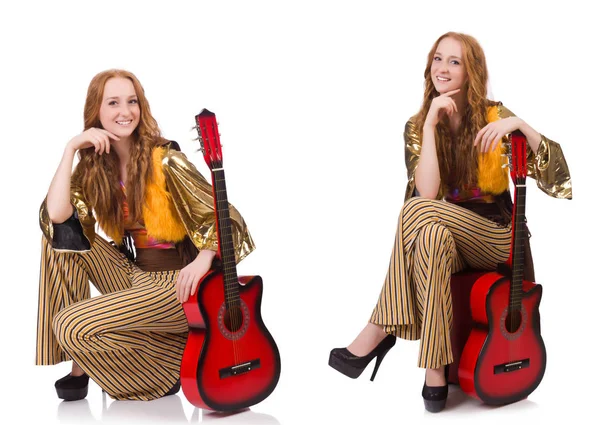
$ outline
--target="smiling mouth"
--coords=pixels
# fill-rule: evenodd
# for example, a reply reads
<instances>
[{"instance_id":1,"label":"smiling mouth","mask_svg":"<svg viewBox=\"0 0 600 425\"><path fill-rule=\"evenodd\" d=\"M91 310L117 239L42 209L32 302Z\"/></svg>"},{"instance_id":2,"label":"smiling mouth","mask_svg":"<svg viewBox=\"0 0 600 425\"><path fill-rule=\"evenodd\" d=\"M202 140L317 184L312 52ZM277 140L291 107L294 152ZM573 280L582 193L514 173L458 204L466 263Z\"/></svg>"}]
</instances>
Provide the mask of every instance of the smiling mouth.
<instances>
[{"instance_id":1,"label":"smiling mouth","mask_svg":"<svg viewBox=\"0 0 600 425\"><path fill-rule=\"evenodd\" d=\"M450 79L437 76L436 75L436 79L441 82L447 82L451 81Z\"/></svg>"},{"instance_id":2,"label":"smiling mouth","mask_svg":"<svg viewBox=\"0 0 600 425\"><path fill-rule=\"evenodd\" d=\"M129 120L125 121L116 121L117 123L118 124L122 126L126 126L132 123L132 120Z\"/></svg>"}]
</instances>

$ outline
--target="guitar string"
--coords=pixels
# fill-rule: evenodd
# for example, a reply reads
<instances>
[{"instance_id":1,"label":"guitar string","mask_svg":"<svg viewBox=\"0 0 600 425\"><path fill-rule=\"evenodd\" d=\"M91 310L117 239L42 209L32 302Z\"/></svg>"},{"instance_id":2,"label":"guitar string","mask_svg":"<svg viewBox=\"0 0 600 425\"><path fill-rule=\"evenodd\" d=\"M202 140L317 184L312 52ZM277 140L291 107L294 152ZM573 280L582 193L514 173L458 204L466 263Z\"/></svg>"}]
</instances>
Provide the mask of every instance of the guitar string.
<instances>
[{"instance_id":1,"label":"guitar string","mask_svg":"<svg viewBox=\"0 0 600 425\"><path fill-rule=\"evenodd\" d=\"M513 235L513 251L511 281L509 301L509 325L511 332L518 332L517 325L521 328L523 318L521 312L522 307L523 283L523 264L524 244L522 240L524 232L524 216L526 188L526 174L525 177L516 176L514 180L515 186L515 227ZM510 140L514 147L514 156L513 160L517 167L516 174L522 174L524 166L522 163L525 158L526 147L524 145L525 141L518 135L517 140ZM515 340L511 340L509 344L508 356L511 363L517 360L513 348Z\"/></svg>"},{"instance_id":2,"label":"guitar string","mask_svg":"<svg viewBox=\"0 0 600 425\"><path fill-rule=\"evenodd\" d=\"M228 204L226 194L226 186L224 172L221 161L217 161L214 168L219 168L218 174L214 171L214 176L217 204L218 221L224 226L219 226L219 233L221 241L221 251L224 273L223 273L225 297L226 309L224 316L229 319L229 330L232 336L231 340L234 357L234 362L236 365L240 363L242 357L241 348L236 341L235 333L241 330L244 318L239 293L237 286L237 275L234 268L230 270L232 253L230 249L232 244L231 233L231 228L228 211ZM225 195L218 195L222 193Z\"/></svg>"}]
</instances>

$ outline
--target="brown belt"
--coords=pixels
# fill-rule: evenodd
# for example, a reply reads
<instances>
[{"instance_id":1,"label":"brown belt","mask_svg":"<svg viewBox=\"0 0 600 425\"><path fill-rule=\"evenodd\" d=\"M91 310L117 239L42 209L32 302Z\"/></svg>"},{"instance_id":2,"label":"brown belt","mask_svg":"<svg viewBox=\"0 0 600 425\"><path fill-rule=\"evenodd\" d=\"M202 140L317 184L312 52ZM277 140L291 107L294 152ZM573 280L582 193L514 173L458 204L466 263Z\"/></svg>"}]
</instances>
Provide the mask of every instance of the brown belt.
<instances>
[{"instance_id":1,"label":"brown belt","mask_svg":"<svg viewBox=\"0 0 600 425\"><path fill-rule=\"evenodd\" d=\"M183 261L181 256L177 249L159 249L153 248L137 249L136 247L136 255L135 264L142 270L148 272L179 270L183 268Z\"/></svg>"},{"instance_id":2,"label":"brown belt","mask_svg":"<svg viewBox=\"0 0 600 425\"><path fill-rule=\"evenodd\" d=\"M492 203L478 202L461 202L455 204L467 209L485 218L495 222L503 226L507 226L511 222L510 218L503 214L499 206L496 202Z\"/></svg>"}]
</instances>

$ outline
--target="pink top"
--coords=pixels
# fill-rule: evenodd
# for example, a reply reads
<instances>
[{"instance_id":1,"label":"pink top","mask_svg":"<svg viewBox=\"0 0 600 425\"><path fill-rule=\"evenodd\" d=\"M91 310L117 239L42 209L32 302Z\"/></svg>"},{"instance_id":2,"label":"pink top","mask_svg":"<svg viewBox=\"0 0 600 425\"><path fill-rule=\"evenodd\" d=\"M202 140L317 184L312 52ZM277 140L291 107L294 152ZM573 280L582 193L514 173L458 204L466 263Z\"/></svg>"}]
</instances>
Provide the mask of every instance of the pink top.
<instances>
[{"instance_id":1,"label":"pink top","mask_svg":"<svg viewBox=\"0 0 600 425\"><path fill-rule=\"evenodd\" d=\"M469 202L491 203L495 202L494 196L491 194L482 192L482 190L478 187L471 187L471 188L460 190L457 188L448 191L445 196L445 200L452 203Z\"/></svg>"}]
</instances>

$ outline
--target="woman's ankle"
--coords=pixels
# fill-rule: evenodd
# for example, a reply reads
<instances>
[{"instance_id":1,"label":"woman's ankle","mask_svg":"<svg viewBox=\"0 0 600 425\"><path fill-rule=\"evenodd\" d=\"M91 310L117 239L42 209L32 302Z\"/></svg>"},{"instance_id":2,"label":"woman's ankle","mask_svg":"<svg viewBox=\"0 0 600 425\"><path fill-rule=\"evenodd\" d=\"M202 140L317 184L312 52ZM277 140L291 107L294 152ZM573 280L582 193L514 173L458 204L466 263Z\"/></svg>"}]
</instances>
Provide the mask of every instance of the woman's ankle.
<instances>
[{"instance_id":1,"label":"woman's ankle","mask_svg":"<svg viewBox=\"0 0 600 425\"><path fill-rule=\"evenodd\" d=\"M71 373L72 376L77 377L82 375L85 373L74 361L73 363Z\"/></svg>"},{"instance_id":2,"label":"woman's ankle","mask_svg":"<svg viewBox=\"0 0 600 425\"><path fill-rule=\"evenodd\" d=\"M354 355L361 357L370 353L387 335L381 326L369 322L363 329L355 339L347 348Z\"/></svg>"},{"instance_id":3,"label":"woman's ankle","mask_svg":"<svg viewBox=\"0 0 600 425\"><path fill-rule=\"evenodd\" d=\"M426 374L425 381L426 385L431 387L442 386L446 385L445 370L445 366L441 366L441 367L433 369L426 369Z\"/></svg>"}]
</instances>

